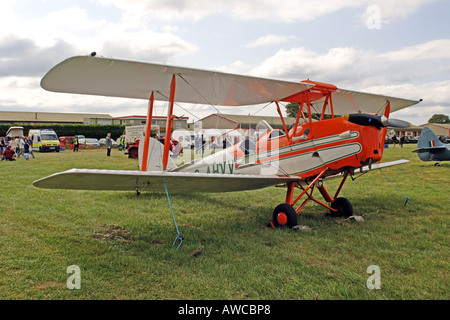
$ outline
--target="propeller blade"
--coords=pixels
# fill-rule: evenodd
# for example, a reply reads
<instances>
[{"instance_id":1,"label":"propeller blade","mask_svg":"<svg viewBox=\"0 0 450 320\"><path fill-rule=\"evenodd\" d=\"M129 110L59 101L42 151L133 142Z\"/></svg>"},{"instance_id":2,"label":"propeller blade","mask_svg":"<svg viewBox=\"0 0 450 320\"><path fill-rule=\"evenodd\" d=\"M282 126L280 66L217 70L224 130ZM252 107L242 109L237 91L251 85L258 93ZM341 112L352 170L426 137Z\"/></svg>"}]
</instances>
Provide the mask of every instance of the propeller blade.
<instances>
[{"instance_id":1,"label":"propeller blade","mask_svg":"<svg viewBox=\"0 0 450 320\"><path fill-rule=\"evenodd\" d=\"M387 119L381 116L377 115L361 113L356 113L352 114L348 114L343 117L348 121L359 125L366 126L373 126L377 128L385 127L385 123Z\"/></svg>"},{"instance_id":2,"label":"propeller blade","mask_svg":"<svg viewBox=\"0 0 450 320\"><path fill-rule=\"evenodd\" d=\"M404 128L411 127L411 124L409 122L402 120L397 119L393 119L389 118L387 122L387 126L400 128Z\"/></svg>"},{"instance_id":3,"label":"propeller blade","mask_svg":"<svg viewBox=\"0 0 450 320\"><path fill-rule=\"evenodd\" d=\"M390 126L390 127L405 128L412 126L409 122L397 119L386 118L385 116L376 115L372 114L358 113L353 114L348 114L343 117L348 121L359 125L366 126L373 126L379 129L380 128Z\"/></svg>"}]
</instances>

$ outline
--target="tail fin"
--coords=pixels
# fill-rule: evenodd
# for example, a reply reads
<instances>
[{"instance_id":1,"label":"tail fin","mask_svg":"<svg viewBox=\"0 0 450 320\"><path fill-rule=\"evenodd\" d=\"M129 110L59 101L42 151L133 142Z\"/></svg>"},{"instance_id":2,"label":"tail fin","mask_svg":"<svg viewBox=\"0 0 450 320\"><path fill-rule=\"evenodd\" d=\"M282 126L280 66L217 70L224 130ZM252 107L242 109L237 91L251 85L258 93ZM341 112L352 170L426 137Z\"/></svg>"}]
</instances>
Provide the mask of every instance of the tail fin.
<instances>
[{"instance_id":1,"label":"tail fin","mask_svg":"<svg viewBox=\"0 0 450 320\"><path fill-rule=\"evenodd\" d=\"M149 141L148 153L147 162L147 171L163 171L163 162L162 160L164 147L162 143L157 140L153 138L150 138ZM139 144L139 167L142 168L142 162L144 150L144 139L141 139L142 143ZM169 171L177 167L172 158L170 156L168 159L167 170Z\"/></svg>"},{"instance_id":2,"label":"tail fin","mask_svg":"<svg viewBox=\"0 0 450 320\"><path fill-rule=\"evenodd\" d=\"M419 149L426 148L432 148L434 147L443 146L443 144L434 133L434 132L427 127L424 127L419 137L417 148Z\"/></svg>"}]
</instances>

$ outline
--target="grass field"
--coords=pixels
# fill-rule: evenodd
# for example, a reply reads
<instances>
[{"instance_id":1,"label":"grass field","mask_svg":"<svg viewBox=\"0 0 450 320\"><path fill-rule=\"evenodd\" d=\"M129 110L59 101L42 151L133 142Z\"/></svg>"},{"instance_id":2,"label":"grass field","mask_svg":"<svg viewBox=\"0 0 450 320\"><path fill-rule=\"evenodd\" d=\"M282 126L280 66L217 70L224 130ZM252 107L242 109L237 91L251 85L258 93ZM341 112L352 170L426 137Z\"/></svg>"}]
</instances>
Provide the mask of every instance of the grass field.
<instances>
[{"instance_id":1,"label":"grass field","mask_svg":"<svg viewBox=\"0 0 450 320\"><path fill-rule=\"evenodd\" d=\"M139 196L132 192L104 192L37 189L32 185L33 181L56 172L72 168L137 169L137 162L114 150L108 159L105 150L64 151L59 153L36 153L36 159L0 163L1 188L0 221L0 299L219 299L276 299L449 299L449 262L450 162L436 168L431 162L421 162L412 151L416 146L408 146L385 149L384 162L402 158L412 160L409 164L382 170L410 201L405 207L403 198L380 171L372 172L346 184L341 194L352 202L355 214L364 218L363 222L338 223L337 219L326 216L324 208L308 203L299 218L299 224L309 226L309 232L266 228L275 206L284 201L285 189L272 187L261 190L221 194L171 195L171 201L180 231L185 239L178 251L172 243L176 236L176 230L165 194L143 193ZM80 268L81 289L69 290L67 286L67 268L73 264ZM371 264L380 267L381 289L369 290L366 283L369 276L367 269ZM327 185L331 191L335 190L339 181L332 180Z\"/></svg>"}]
</instances>

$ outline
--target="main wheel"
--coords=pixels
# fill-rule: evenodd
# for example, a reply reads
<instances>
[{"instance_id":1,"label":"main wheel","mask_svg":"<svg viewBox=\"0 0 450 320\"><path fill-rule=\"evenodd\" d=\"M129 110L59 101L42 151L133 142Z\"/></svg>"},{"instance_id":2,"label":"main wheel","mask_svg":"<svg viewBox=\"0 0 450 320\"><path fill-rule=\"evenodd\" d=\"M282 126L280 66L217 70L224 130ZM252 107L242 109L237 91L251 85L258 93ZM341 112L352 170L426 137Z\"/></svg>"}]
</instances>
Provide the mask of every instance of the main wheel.
<instances>
[{"instance_id":1,"label":"main wheel","mask_svg":"<svg viewBox=\"0 0 450 320\"><path fill-rule=\"evenodd\" d=\"M336 212L332 211L330 213L332 216L337 217L349 217L353 215L353 208L349 200L345 198L337 198L333 203L332 201L331 208L338 210Z\"/></svg>"},{"instance_id":2,"label":"main wheel","mask_svg":"<svg viewBox=\"0 0 450 320\"><path fill-rule=\"evenodd\" d=\"M274 209L273 214L273 223L275 227L286 227L291 228L297 225L297 215L296 211L293 207L289 205L284 203L279 205Z\"/></svg>"},{"instance_id":3,"label":"main wheel","mask_svg":"<svg viewBox=\"0 0 450 320\"><path fill-rule=\"evenodd\" d=\"M131 148L129 151L129 158L138 159L138 149L136 148Z\"/></svg>"}]
</instances>

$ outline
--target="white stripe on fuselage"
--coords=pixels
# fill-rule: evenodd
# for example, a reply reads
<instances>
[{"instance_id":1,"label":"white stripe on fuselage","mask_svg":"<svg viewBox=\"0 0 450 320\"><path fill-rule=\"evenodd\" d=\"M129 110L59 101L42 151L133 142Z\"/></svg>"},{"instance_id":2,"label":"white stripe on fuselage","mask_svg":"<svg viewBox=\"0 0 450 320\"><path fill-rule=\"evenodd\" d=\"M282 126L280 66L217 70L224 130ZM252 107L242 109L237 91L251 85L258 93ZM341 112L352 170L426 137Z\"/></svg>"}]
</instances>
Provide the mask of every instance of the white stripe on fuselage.
<instances>
[{"instance_id":1,"label":"white stripe on fuselage","mask_svg":"<svg viewBox=\"0 0 450 320\"><path fill-rule=\"evenodd\" d=\"M235 158L233 154L227 149L219 151L212 155L200 160L195 160L172 171L205 173L218 174L234 174L232 173L247 174L276 175L295 175L312 170L327 164L353 155L359 153L362 149L361 145L357 142L353 142L327 148L326 145L333 143L354 139L360 136L358 132L354 131L344 135L341 134L308 141L304 141L291 145L273 149L268 152L262 152L257 155L261 163L255 164L256 156L250 154L250 163L245 163L249 158ZM302 154L301 150L311 149L315 149ZM279 155L293 154L280 159ZM275 139L271 139L272 146Z\"/></svg>"}]
</instances>

